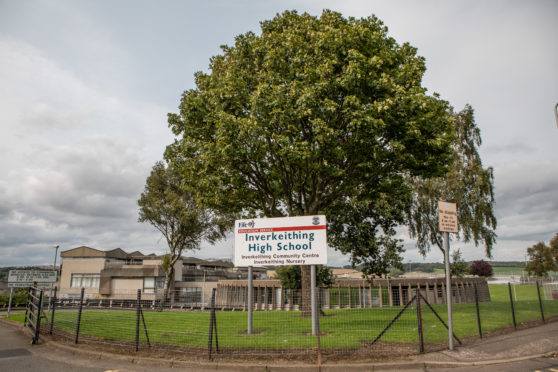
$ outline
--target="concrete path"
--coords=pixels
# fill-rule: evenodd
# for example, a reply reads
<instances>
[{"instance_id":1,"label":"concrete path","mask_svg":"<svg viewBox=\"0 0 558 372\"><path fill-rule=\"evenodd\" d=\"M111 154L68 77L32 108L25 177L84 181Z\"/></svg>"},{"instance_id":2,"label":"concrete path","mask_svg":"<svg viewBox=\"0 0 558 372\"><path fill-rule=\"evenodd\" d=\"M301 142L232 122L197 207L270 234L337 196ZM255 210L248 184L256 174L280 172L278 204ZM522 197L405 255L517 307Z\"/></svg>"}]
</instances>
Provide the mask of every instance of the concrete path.
<instances>
[{"instance_id":1,"label":"concrete path","mask_svg":"<svg viewBox=\"0 0 558 372\"><path fill-rule=\"evenodd\" d=\"M414 358L414 362L423 363L427 366L450 366L457 367L461 365L485 365L524 360L540 357L558 355L558 322L553 322L547 324L511 332L503 335L486 338L475 343L457 347L452 351L449 350L421 355Z\"/></svg>"}]
</instances>

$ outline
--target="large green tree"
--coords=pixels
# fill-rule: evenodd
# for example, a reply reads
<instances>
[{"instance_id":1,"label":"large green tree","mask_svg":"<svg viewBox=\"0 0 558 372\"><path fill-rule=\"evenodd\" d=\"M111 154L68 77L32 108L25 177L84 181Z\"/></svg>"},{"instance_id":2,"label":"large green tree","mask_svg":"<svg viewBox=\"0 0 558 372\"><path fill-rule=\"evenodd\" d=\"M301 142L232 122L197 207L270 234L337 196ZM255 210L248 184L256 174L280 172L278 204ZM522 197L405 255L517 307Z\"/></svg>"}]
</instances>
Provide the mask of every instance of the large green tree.
<instances>
[{"instance_id":1,"label":"large green tree","mask_svg":"<svg viewBox=\"0 0 558 372\"><path fill-rule=\"evenodd\" d=\"M166 303L173 278L175 265L185 250L197 250L202 240L213 242L223 237L226 230L221 218L216 217L209 211L198 206L191 193L183 187L180 174L172 167L168 167L162 162L157 162L154 166L150 175L147 179L144 191L138 201L139 209L139 222L148 222L156 228L165 238L170 252L163 257L161 266L166 274L163 297L158 308L162 309L163 304Z\"/></svg>"},{"instance_id":2,"label":"large green tree","mask_svg":"<svg viewBox=\"0 0 558 372\"><path fill-rule=\"evenodd\" d=\"M457 210L459 230L458 234L450 234L453 238L467 242L472 242L477 246L482 243L487 257L492 257L492 248L496 238L495 230L497 222L494 212L493 169L490 167L484 168L478 150L481 143L480 131L475 122L473 109L468 104L461 112L452 114L452 123L456 134L456 138L452 145L453 153L451 164L449 171L441 177L425 178L421 176L413 176L409 178L413 188L413 203L408 216L408 224L411 237L416 239L420 253L424 256L429 252L432 245L437 246L443 254L443 245L442 234L439 230L438 223L438 201L452 202L457 204Z\"/></svg>"},{"instance_id":3,"label":"large green tree","mask_svg":"<svg viewBox=\"0 0 558 372\"><path fill-rule=\"evenodd\" d=\"M250 32L236 37L234 46L222 46L223 53L212 58L208 72L196 73L196 87L183 93L179 114L169 114L169 126L178 139L166 150L166 159L182 170L183 179L203 205L222 214L236 213L246 217L268 217L325 214L328 218L328 239L330 245L350 255L355 262L376 266L374 270L385 272L392 263L398 264L401 245L395 238L393 228L404 221L404 212L410 205L410 189L406 183L406 176L440 176L446 171L453 134L447 102L428 94L420 82L426 69L424 59L407 43L401 45L387 35L387 28L374 16L362 19L344 18L340 14L325 10L320 17L289 11L261 23L261 35ZM302 267L303 315L309 315L309 266Z\"/></svg>"}]
</instances>

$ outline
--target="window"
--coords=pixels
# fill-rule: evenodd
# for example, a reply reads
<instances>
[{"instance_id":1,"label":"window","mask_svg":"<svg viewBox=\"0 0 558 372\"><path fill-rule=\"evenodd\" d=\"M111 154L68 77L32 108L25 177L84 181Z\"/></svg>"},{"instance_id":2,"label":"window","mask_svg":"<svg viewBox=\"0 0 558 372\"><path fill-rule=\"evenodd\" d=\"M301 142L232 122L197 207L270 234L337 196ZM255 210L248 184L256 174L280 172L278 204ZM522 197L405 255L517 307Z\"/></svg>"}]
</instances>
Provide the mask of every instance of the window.
<instances>
[{"instance_id":1,"label":"window","mask_svg":"<svg viewBox=\"0 0 558 372\"><path fill-rule=\"evenodd\" d=\"M155 278L153 277L145 277L143 281L143 292L146 293L155 293Z\"/></svg>"},{"instance_id":2,"label":"window","mask_svg":"<svg viewBox=\"0 0 558 372\"><path fill-rule=\"evenodd\" d=\"M156 280L156 288L162 288L160 289L164 288L165 280L165 278L163 277L157 277Z\"/></svg>"},{"instance_id":3,"label":"window","mask_svg":"<svg viewBox=\"0 0 558 372\"><path fill-rule=\"evenodd\" d=\"M99 288L100 278L100 274L71 274L71 281L70 288Z\"/></svg>"},{"instance_id":4,"label":"window","mask_svg":"<svg viewBox=\"0 0 558 372\"><path fill-rule=\"evenodd\" d=\"M201 303L202 297L201 288L197 287L190 287L186 288L181 288L181 301L187 303Z\"/></svg>"},{"instance_id":5,"label":"window","mask_svg":"<svg viewBox=\"0 0 558 372\"><path fill-rule=\"evenodd\" d=\"M155 293L156 289L160 288L164 288L164 282L165 278L163 277L145 277L143 281L143 292L146 293Z\"/></svg>"}]
</instances>

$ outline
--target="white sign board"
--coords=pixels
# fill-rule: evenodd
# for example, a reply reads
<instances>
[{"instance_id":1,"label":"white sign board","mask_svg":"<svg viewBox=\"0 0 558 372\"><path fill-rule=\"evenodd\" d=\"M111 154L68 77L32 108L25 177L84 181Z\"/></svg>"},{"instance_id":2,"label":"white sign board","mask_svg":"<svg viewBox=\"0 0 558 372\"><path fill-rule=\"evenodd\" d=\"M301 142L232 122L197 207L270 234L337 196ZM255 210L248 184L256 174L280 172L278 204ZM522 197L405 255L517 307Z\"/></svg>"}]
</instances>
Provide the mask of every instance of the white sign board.
<instances>
[{"instance_id":1,"label":"white sign board","mask_svg":"<svg viewBox=\"0 0 558 372\"><path fill-rule=\"evenodd\" d=\"M17 283L11 282L13 283L8 283L8 287L11 288L26 288L31 286L33 284L31 283ZM49 283L39 282L41 283L37 283L36 286L38 288L43 288L43 287L47 288L51 286L52 284L53 283Z\"/></svg>"},{"instance_id":2,"label":"white sign board","mask_svg":"<svg viewBox=\"0 0 558 372\"><path fill-rule=\"evenodd\" d=\"M269 266L306 265L327 264L327 248L326 217L322 215L311 216L236 220L235 227L234 265L237 267L256 266L254 267Z\"/></svg>"},{"instance_id":3,"label":"white sign board","mask_svg":"<svg viewBox=\"0 0 558 372\"><path fill-rule=\"evenodd\" d=\"M51 283L55 283L57 278L57 270L9 270L8 281L10 287L20 287L15 284L22 284L24 287L33 283L34 282L47 285Z\"/></svg>"},{"instance_id":4,"label":"white sign board","mask_svg":"<svg viewBox=\"0 0 558 372\"><path fill-rule=\"evenodd\" d=\"M438 202L439 222L439 230L442 232L449 232L458 233L458 222L456 204L440 201Z\"/></svg>"}]
</instances>

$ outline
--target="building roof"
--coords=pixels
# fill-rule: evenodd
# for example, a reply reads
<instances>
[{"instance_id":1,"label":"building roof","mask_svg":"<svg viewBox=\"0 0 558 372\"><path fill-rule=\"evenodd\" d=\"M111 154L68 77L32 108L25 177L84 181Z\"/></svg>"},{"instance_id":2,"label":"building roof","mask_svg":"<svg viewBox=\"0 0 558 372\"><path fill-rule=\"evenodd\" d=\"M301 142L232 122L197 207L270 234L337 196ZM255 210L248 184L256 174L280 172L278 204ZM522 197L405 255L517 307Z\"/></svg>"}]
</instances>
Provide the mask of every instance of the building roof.
<instances>
[{"instance_id":1,"label":"building roof","mask_svg":"<svg viewBox=\"0 0 558 372\"><path fill-rule=\"evenodd\" d=\"M61 257L66 258L93 258L97 257L102 258L113 258L124 259L128 258L128 254L126 252L119 248L107 251L103 251L89 247L85 246L78 247L68 250L61 252Z\"/></svg>"},{"instance_id":2,"label":"building roof","mask_svg":"<svg viewBox=\"0 0 558 372\"><path fill-rule=\"evenodd\" d=\"M332 268L332 273L338 278L362 279L363 277L363 273L354 269L336 268Z\"/></svg>"},{"instance_id":3,"label":"building roof","mask_svg":"<svg viewBox=\"0 0 558 372\"><path fill-rule=\"evenodd\" d=\"M145 255L138 251L134 251L134 252L128 254L129 257L144 257Z\"/></svg>"},{"instance_id":4,"label":"building roof","mask_svg":"<svg viewBox=\"0 0 558 372\"><path fill-rule=\"evenodd\" d=\"M193 264L205 266L226 267L232 267L234 266L231 261L219 260L206 260L193 257L182 257L182 260L183 264Z\"/></svg>"},{"instance_id":5,"label":"building roof","mask_svg":"<svg viewBox=\"0 0 558 372\"><path fill-rule=\"evenodd\" d=\"M161 259L164 255L157 255L153 253L146 255L138 251L135 251L131 253L127 253L120 248L112 249L114 250L103 251L93 248L85 246L79 247L64 251L61 252L61 258L107 258L126 259L131 258L142 259ZM181 257L183 264L194 264L203 266L226 267L233 267L232 262L223 260L208 260L192 257Z\"/></svg>"}]
</instances>

